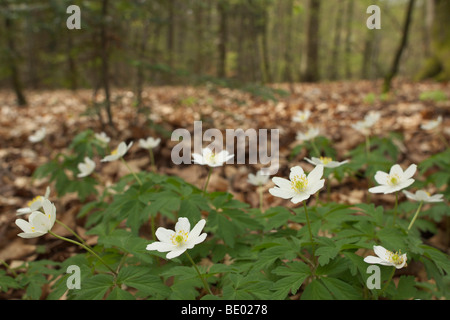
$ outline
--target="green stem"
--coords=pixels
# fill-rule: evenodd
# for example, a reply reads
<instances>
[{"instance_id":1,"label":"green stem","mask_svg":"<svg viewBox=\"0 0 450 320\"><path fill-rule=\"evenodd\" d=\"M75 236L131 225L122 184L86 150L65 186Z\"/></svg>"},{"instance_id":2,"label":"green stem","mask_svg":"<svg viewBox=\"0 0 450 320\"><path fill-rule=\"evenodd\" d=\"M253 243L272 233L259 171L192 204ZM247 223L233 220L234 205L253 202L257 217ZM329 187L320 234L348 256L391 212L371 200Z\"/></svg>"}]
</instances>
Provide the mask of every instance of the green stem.
<instances>
[{"instance_id":1,"label":"green stem","mask_svg":"<svg viewBox=\"0 0 450 320\"><path fill-rule=\"evenodd\" d=\"M385 285L382 289L380 293L379 292L379 296L381 296L387 288L393 277L395 273L396 268L394 266L393 269L388 280Z\"/></svg>"},{"instance_id":2,"label":"green stem","mask_svg":"<svg viewBox=\"0 0 450 320\"><path fill-rule=\"evenodd\" d=\"M117 274L103 259L99 256L89 247L81 243L71 239L60 236L54 233L50 230L49 229L48 233L61 240L69 242L73 244L75 244L81 247L92 254L93 255L102 263L116 276L117 276Z\"/></svg>"},{"instance_id":3,"label":"green stem","mask_svg":"<svg viewBox=\"0 0 450 320\"><path fill-rule=\"evenodd\" d=\"M120 160L121 158L121 160L125 165L128 169L133 175L137 181L140 185L141 186L142 186L142 182L136 174L129 166L127 162L121 157Z\"/></svg>"},{"instance_id":4,"label":"green stem","mask_svg":"<svg viewBox=\"0 0 450 320\"><path fill-rule=\"evenodd\" d=\"M421 201L417 210L412 220L409 225L407 230L409 231L414 223L419 214L423 204L423 201Z\"/></svg>"},{"instance_id":5,"label":"green stem","mask_svg":"<svg viewBox=\"0 0 450 320\"><path fill-rule=\"evenodd\" d=\"M154 156L152 148L149 148L150 159L151 161L152 171L156 173L156 168Z\"/></svg>"},{"instance_id":6,"label":"green stem","mask_svg":"<svg viewBox=\"0 0 450 320\"><path fill-rule=\"evenodd\" d=\"M203 189L203 193L206 193L207 187L209 183L210 178L212 173L212 167L209 167L209 170L207 178L205 182L204 188Z\"/></svg>"},{"instance_id":7,"label":"green stem","mask_svg":"<svg viewBox=\"0 0 450 320\"><path fill-rule=\"evenodd\" d=\"M258 188L259 196L259 200L260 210L262 214L263 212L263 190L261 186L259 187Z\"/></svg>"},{"instance_id":8,"label":"green stem","mask_svg":"<svg viewBox=\"0 0 450 320\"><path fill-rule=\"evenodd\" d=\"M189 255L187 251L186 250L186 254L190 261L194 267L195 269L202 281L205 289L206 289L208 293L212 295L212 293L209 287L209 286L204 278L197 267L190 255Z\"/></svg>"},{"instance_id":9,"label":"green stem","mask_svg":"<svg viewBox=\"0 0 450 320\"><path fill-rule=\"evenodd\" d=\"M7 269L8 270L12 273L14 277L17 277L17 273L9 266L10 265L5 262L7 261L1 260L0 259L1 264L3 264Z\"/></svg>"},{"instance_id":10,"label":"green stem","mask_svg":"<svg viewBox=\"0 0 450 320\"><path fill-rule=\"evenodd\" d=\"M56 223L60 224L62 226L71 233L82 243L86 246L90 247L77 233L65 224L59 220L56 220Z\"/></svg>"},{"instance_id":11,"label":"green stem","mask_svg":"<svg viewBox=\"0 0 450 320\"><path fill-rule=\"evenodd\" d=\"M321 155L316 145L315 144L314 139L311 139L311 144L314 150L318 157L322 156Z\"/></svg>"},{"instance_id":12,"label":"green stem","mask_svg":"<svg viewBox=\"0 0 450 320\"><path fill-rule=\"evenodd\" d=\"M395 195L396 196L395 201L394 215L393 220L393 226L395 226L397 214L398 204L398 190Z\"/></svg>"},{"instance_id":13,"label":"green stem","mask_svg":"<svg viewBox=\"0 0 450 320\"><path fill-rule=\"evenodd\" d=\"M305 214L307 222L309 234L310 240L312 244L313 255L315 258L315 245L313 239L312 231L311 230L311 226L308 213L307 207L305 202L303 202L304 210L305 210Z\"/></svg>"},{"instance_id":14,"label":"green stem","mask_svg":"<svg viewBox=\"0 0 450 320\"><path fill-rule=\"evenodd\" d=\"M369 135L365 135L365 139L366 149L367 162L368 162L370 155L370 140Z\"/></svg>"}]
</instances>

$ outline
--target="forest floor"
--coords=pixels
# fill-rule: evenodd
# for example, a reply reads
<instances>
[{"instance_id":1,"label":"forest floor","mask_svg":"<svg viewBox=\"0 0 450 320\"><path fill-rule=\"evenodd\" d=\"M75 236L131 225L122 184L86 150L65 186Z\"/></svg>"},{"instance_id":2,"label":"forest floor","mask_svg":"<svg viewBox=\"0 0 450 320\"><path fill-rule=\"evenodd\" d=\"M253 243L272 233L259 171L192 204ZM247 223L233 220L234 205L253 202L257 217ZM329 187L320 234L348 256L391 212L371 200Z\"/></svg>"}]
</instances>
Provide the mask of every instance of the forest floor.
<instances>
[{"instance_id":1,"label":"forest floor","mask_svg":"<svg viewBox=\"0 0 450 320\"><path fill-rule=\"evenodd\" d=\"M171 132L179 127L192 131L195 120L203 120L203 131L208 128L227 129L280 129L280 167L277 176L286 176L290 167L300 164L308 171L312 168L303 158L309 156L304 152L289 160L292 148L297 144L296 133L304 129L304 125L291 121L297 111L309 109L312 113L308 123L321 128L321 134L333 141L339 160L345 160L345 153L364 141L364 137L352 128L351 124L362 119L370 111L379 111L382 117L375 127L375 134L381 136L393 131L401 133L405 139L397 144L402 152L399 161L403 168L412 163L418 163L445 148L439 138L419 128L421 124L442 115L444 119L444 134L450 138L450 84L427 82L418 83L396 82L394 92L387 96L379 95L380 82L367 81L314 84L296 84L292 86L290 94L275 101L268 101L237 90L212 87L151 87L144 90L144 107L149 108L151 121L159 125L161 132L148 125L147 116L138 114L133 106L134 95L131 90L113 90L113 115L117 131L101 127L97 117L92 111L92 90L40 90L27 92L28 108L20 108L15 105L13 92L0 90L0 246L0 260L5 260L12 266L37 258L42 238L26 240L16 237L20 230L15 226L16 210L26 206L27 202L39 195L44 195L48 181L32 179L32 173L40 166L60 152L65 152L74 137L83 130L90 129L96 132L105 131L112 139L109 145L114 146L121 141L135 141L135 145L126 156L127 162L135 169L146 170L150 168L148 153L137 147L137 140L151 136L160 136L163 140L155 152L156 165L160 173L176 175L201 188L208 170L198 165L175 165L171 160L171 150L178 142L169 140ZM247 183L247 174L256 172L256 165L227 165L213 174L208 190L228 191L238 199L257 207L259 202L256 189ZM62 221L83 234L83 224L75 216L83 204L70 193L57 200L57 213L62 212ZM365 186L353 186L348 184L332 185L331 201L353 204L364 200L367 192ZM128 174L127 168L116 162L98 164L96 171L105 184L115 181L118 176ZM443 221L439 226L439 232L427 240L450 255L446 226ZM41 127L46 127L47 135L43 143L31 144L27 137ZM264 206L293 205L288 201L275 198L265 191ZM440 101L422 99L425 92L443 92L448 98ZM66 246L67 253L57 249L51 259L69 255L73 247ZM386 196L378 196L373 200L393 204L393 198ZM290 91L288 85L278 85L274 88ZM55 193L51 192L50 200L55 201ZM64 230L59 228L57 233L64 235Z\"/></svg>"}]
</instances>

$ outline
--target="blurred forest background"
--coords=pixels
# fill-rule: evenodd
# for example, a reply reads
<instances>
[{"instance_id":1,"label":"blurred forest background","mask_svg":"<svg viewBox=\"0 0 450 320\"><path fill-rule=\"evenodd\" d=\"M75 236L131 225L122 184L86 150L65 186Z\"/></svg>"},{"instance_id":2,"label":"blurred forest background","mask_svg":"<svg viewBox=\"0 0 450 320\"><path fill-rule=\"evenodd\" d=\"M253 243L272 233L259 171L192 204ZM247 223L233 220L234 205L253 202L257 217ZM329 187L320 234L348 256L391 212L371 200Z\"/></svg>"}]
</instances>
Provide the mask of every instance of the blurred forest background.
<instances>
[{"instance_id":1,"label":"blurred forest background","mask_svg":"<svg viewBox=\"0 0 450 320\"><path fill-rule=\"evenodd\" d=\"M135 106L140 106L144 86L213 84L219 86L237 88L275 83L313 82L387 78L392 75L416 81L431 78L447 81L450 76L450 38L449 34L450 0L344 0L338 1L304 0L74 0L0 0L0 88L14 89L19 105L27 105L27 90L64 88L73 90L89 88L94 90L94 97L99 93L104 94L106 107L109 108L111 91L113 87L128 88L135 93ZM78 5L81 10L81 30L69 30L65 23L71 14L66 12L69 5ZM381 29L369 30L365 24L371 14L365 11L373 3L381 8Z\"/></svg>"}]
</instances>

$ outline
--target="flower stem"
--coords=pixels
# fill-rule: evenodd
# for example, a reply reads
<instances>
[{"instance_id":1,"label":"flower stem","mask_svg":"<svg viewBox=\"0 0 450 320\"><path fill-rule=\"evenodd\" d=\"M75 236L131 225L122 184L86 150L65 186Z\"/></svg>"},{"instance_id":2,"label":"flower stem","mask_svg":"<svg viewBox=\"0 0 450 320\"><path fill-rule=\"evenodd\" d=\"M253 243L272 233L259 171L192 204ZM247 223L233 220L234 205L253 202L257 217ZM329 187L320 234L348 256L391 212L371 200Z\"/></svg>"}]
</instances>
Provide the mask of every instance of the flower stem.
<instances>
[{"instance_id":1,"label":"flower stem","mask_svg":"<svg viewBox=\"0 0 450 320\"><path fill-rule=\"evenodd\" d=\"M10 265L5 262L7 261L1 260L0 259L1 264L3 264L7 269L8 270L12 273L14 277L17 277L17 273L10 267Z\"/></svg>"},{"instance_id":2,"label":"flower stem","mask_svg":"<svg viewBox=\"0 0 450 320\"><path fill-rule=\"evenodd\" d=\"M409 225L407 230L409 231L414 223L419 214L423 204L423 201L421 201L417 210L412 220Z\"/></svg>"},{"instance_id":3,"label":"flower stem","mask_svg":"<svg viewBox=\"0 0 450 320\"><path fill-rule=\"evenodd\" d=\"M388 280L385 285L382 289L380 293L379 292L379 296L381 296L387 288L393 277L395 273L396 268L394 266Z\"/></svg>"},{"instance_id":4,"label":"flower stem","mask_svg":"<svg viewBox=\"0 0 450 320\"><path fill-rule=\"evenodd\" d=\"M152 148L149 148L149 151L151 163L152 171L156 173L156 168L154 156Z\"/></svg>"},{"instance_id":5,"label":"flower stem","mask_svg":"<svg viewBox=\"0 0 450 320\"><path fill-rule=\"evenodd\" d=\"M315 245L313 239L312 231L311 230L311 226L307 209L305 202L303 202L304 210L305 210L305 214L307 222L309 234L310 240L312 244L313 255L315 258Z\"/></svg>"},{"instance_id":6,"label":"flower stem","mask_svg":"<svg viewBox=\"0 0 450 320\"><path fill-rule=\"evenodd\" d=\"M201 279L203 283L204 287L208 293L212 295L212 293L209 287L209 286L204 278L200 272L198 268L191 257L186 250L186 254Z\"/></svg>"},{"instance_id":7,"label":"flower stem","mask_svg":"<svg viewBox=\"0 0 450 320\"><path fill-rule=\"evenodd\" d=\"M125 165L128 169L133 175L137 181L140 185L141 186L142 186L142 182L136 174L129 166L127 162L123 159L123 157L120 158L121 160Z\"/></svg>"},{"instance_id":8,"label":"flower stem","mask_svg":"<svg viewBox=\"0 0 450 320\"><path fill-rule=\"evenodd\" d=\"M398 206L398 190L395 194L396 197L395 200L394 214L393 221L393 226L395 226L397 214Z\"/></svg>"},{"instance_id":9,"label":"flower stem","mask_svg":"<svg viewBox=\"0 0 450 320\"><path fill-rule=\"evenodd\" d=\"M209 170L207 178L205 182L204 188L203 189L203 193L206 193L207 187L209 183L210 178L212 173L212 167L209 167Z\"/></svg>"},{"instance_id":10,"label":"flower stem","mask_svg":"<svg viewBox=\"0 0 450 320\"><path fill-rule=\"evenodd\" d=\"M117 274L106 262L89 247L81 243L71 239L60 236L54 233L50 230L49 229L48 233L61 240L69 242L73 244L75 244L81 247L89 252L93 255L102 263L116 276L117 276Z\"/></svg>"},{"instance_id":11,"label":"flower stem","mask_svg":"<svg viewBox=\"0 0 450 320\"><path fill-rule=\"evenodd\" d=\"M367 161L369 160L370 154L370 140L369 135L365 135L365 139L366 151Z\"/></svg>"},{"instance_id":12,"label":"flower stem","mask_svg":"<svg viewBox=\"0 0 450 320\"><path fill-rule=\"evenodd\" d=\"M261 185L260 187L258 187L259 196L259 200L260 210L262 214L263 212L263 190Z\"/></svg>"},{"instance_id":13,"label":"flower stem","mask_svg":"<svg viewBox=\"0 0 450 320\"><path fill-rule=\"evenodd\" d=\"M57 219L56 218L56 223L60 224L62 226L71 233L82 243L86 246L90 247L77 233L65 224L64 223Z\"/></svg>"},{"instance_id":14,"label":"flower stem","mask_svg":"<svg viewBox=\"0 0 450 320\"><path fill-rule=\"evenodd\" d=\"M315 144L314 139L311 139L311 144L314 150L318 157L322 156L321 155L316 145Z\"/></svg>"}]
</instances>

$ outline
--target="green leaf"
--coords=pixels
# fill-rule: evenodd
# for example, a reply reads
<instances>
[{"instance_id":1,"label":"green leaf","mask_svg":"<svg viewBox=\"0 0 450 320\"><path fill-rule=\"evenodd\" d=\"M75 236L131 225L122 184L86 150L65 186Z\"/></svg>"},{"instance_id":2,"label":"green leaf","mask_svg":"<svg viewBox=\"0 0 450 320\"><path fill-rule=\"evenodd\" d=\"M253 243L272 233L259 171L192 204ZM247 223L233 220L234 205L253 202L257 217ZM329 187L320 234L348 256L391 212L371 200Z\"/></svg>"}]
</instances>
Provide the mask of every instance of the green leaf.
<instances>
[{"instance_id":1,"label":"green leaf","mask_svg":"<svg viewBox=\"0 0 450 320\"><path fill-rule=\"evenodd\" d=\"M275 282L273 290L277 291L277 293L280 297L284 299L289 293L296 294L300 287L306 279L311 273L311 271L307 265L299 261L289 262L286 266L280 266L271 271L272 273L283 277Z\"/></svg>"},{"instance_id":2,"label":"green leaf","mask_svg":"<svg viewBox=\"0 0 450 320\"><path fill-rule=\"evenodd\" d=\"M103 299L106 293L114 284L114 280L113 276L106 274L97 274L81 282L81 290L72 291L74 294L75 299L82 300L99 300Z\"/></svg>"},{"instance_id":3,"label":"green leaf","mask_svg":"<svg viewBox=\"0 0 450 320\"><path fill-rule=\"evenodd\" d=\"M158 276L150 273L151 270L149 268L140 266L127 266L122 268L119 272L117 279L118 282L134 288L138 290L141 295L148 296L152 296L157 299L162 299L167 298L170 294L170 290L162 281Z\"/></svg>"},{"instance_id":4,"label":"green leaf","mask_svg":"<svg viewBox=\"0 0 450 320\"><path fill-rule=\"evenodd\" d=\"M412 276L401 276L399 279L399 283L398 283L396 292L392 298L395 300L406 300L410 298L414 298L416 294L417 290L415 286L416 285L415 278Z\"/></svg>"},{"instance_id":5,"label":"green leaf","mask_svg":"<svg viewBox=\"0 0 450 320\"><path fill-rule=\"evenodd\" d=\"M321 279L314 279L312 282L307 285L300 298L302 300L333 300L333 298L329 291L327 289L320 280Z\"/></svg>"},{"instance_id":6,"label":"green leaf","mask_svg":"<svg viewBox=\"0 0 450 320\"><path fill-rule=\"evenodd\" d=\"M118 287L115 287L108 295L106 300L135 300L135 297L129 292L122 289Z\"/></svg>"},{"instance_id":7,"label":"green leaf","mask_svg":"<svg viewBox=\"0 0 450 320\"><path fill-rule=\"evenodd\" d=\"M358 290L349 284L339 279L330 277L323 277L321 279L323 283L336 299L341 300L357 300L362 298L362 296L358 294Z\"/></svg>"}]
</instances>

